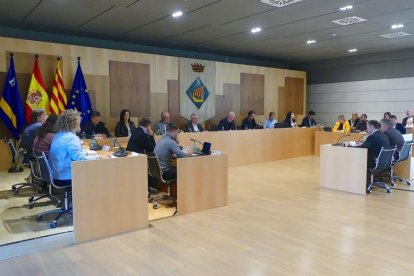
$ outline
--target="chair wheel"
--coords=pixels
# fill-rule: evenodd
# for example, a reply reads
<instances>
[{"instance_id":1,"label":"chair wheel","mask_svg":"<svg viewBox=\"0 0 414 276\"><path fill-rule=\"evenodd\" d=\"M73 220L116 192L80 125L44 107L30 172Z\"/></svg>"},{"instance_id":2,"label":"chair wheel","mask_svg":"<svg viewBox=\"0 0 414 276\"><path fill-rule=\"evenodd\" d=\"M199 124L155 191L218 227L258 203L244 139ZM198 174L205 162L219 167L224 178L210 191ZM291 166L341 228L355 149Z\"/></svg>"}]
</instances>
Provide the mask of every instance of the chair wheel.
<instances>
[{"instance_id":1,"label":"chair wheel","mask_svg":"<svg viewBox=\"0 0 414 276\"><path fill-rule=\"evenodd\" d=\"M28 209L33 209L34 205L34 202L30 202L28 206Z\"/></svg>"},{"instance_id":2,"label":"chair wheel","mask_svg":"<svg viewBox=\"0 0 414 276\"><path fill-rule=\"evenodd\" d=\"M57 223L58 222L54 221L52 222L51 222L49 226L51 227L49 228L56 228L57 227Z\"/></svg>"},{"instance_id":3,"label":"chair wheel","mask_svg":"<svg viewBox=\"0 0 414 276\"><path fill-rule=\"evenodd\" d=\"M407 185L411 185L411 182L409 181L406 182Z\"/></svg>"},{"instance_id":4,"label":"chair wheel","mask_svg":"<svg viewBox=\"0 0 414 276\"><path fill-rule=\"evenodd\" d=\"M34 201L34 196L31 196L28 200L29 204L30 203Z\"/></svg>"},{"instance_id":5,"label":"chair wheel","mask_svg":"<svg viewBox=\"0 0 414 276\"><path fill-rule=\"evenodd\" d=\"M16 191L18 189L14 186L12 186L12 191Z\"/></svg>"},{"instance_id":6,"label":"chair wheel","mask_svg":"<svg viewBox=\"0 0 414 276\"><path fill-rule=\"evenodd\" d=\"M153 205L153 209L158 209L158 204L156 201Z\"/></svg>"},{"instance_id":7,"label":"chair wheel","mask_svg":"<svg viewBox=\"0 0 414 276\"><path fill-rule=\"evenodd\" d=\"M391 193L391 190L389 189L385 190L388 192L386 193Z\"/></svg>"}]
</instances>

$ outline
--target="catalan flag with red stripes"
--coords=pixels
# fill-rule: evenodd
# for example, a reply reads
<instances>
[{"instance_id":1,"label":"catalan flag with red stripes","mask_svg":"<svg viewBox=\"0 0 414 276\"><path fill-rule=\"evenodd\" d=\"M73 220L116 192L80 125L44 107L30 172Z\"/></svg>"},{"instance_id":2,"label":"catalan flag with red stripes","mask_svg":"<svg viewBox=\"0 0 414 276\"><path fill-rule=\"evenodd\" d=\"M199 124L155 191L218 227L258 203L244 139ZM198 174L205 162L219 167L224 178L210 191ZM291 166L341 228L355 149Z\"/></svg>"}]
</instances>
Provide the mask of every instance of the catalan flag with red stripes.
<instances>
[{"instance_id":1,"label":"catalan flag with red stripes","mask_svg":"<svg viewBox=\"0 0 414 276\"><path fill-rule=\"evenodd\" d=\"M28 94L25 106L25 114L26 122L30 124L31 122L31 114L33 110L43 108L47 113L49 110L49 98L46 91L46 86L42 78L41 74L37 54L35 57L35 61L32 76L28 90Z\"/></svg>"},{"instance_id":2,"label":"catalan flag with red stripes","mask_svg":"<svg viewBox=\"0 0 414 276\"><path fill-rule=\"evenodd\" d=\"M57 65L55 77L51 95L50 106L49 110L51 114L54 114L58 115L62 113L66 108L67 104L67 98L65 93L65 89L62 77L61 68L60 70L61 65L60 58L58 58L57 61Z\"/></svg>"}]
</instances>

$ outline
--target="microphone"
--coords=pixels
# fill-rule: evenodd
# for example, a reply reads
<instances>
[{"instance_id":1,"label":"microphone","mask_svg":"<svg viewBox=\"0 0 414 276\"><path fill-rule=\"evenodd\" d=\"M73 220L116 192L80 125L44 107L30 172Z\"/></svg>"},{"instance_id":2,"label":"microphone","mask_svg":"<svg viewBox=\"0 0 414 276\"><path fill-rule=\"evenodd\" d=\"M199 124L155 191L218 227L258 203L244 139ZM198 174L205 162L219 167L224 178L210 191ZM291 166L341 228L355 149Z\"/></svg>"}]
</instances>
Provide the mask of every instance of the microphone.
<instances>
[{"instance_id":1,"label":"microphone","mask_svg":"<svg viewBox=\"0 0 414 276\"><path fill-rule=\"evenodd\" d=\"M192 142L196 142L204 146L204 143L203 143L198 140L192 138L190 139Z\"/></svg>"},{"instance_id":2,"label":"microphone","mask_svg":"<svg viewBox=\"0 0 414 276\"><path fill-rule=\"evenodd\" d=\"M343 135L337 140L339 141L335 142L337 143L332 145L340 145L340 141L341 143L343 139L348 137L351 135L347 133Z\"/></svg>"}]
</instances>

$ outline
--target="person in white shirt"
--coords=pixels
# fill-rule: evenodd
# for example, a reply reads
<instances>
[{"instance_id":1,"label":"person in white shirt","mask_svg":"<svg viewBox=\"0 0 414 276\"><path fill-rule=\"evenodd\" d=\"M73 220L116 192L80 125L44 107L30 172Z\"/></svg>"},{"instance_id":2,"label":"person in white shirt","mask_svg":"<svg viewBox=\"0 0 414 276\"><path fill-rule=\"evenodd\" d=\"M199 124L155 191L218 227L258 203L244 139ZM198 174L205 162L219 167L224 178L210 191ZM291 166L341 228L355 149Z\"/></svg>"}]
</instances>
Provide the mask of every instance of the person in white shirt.
<instances>
[{"instance_id":1,"label":"person in white shirt","mask_svg":"<svg viewBox=\"0 0 414 276\"><path fill-rule=\"evenodd\" d=\"M187 124L185 129L186 129L187 132L203 132L204 130L202 126L198 122L199 118L197 114L192 114L190 117L191 121Z\"/></svg>"},{"instance_id":2,"label":"person in white shirt","mask_svg":"<svg viewBox=\"0 0 414 276\"><path fill-rule=\"evenodd\" d=\"M274 128L274 127L277 122L275 119L275 114L274 112L270 112L269 114L269 118L265 120L263 127L264 129L269 128Z\"/></svg>"}]
</instances>

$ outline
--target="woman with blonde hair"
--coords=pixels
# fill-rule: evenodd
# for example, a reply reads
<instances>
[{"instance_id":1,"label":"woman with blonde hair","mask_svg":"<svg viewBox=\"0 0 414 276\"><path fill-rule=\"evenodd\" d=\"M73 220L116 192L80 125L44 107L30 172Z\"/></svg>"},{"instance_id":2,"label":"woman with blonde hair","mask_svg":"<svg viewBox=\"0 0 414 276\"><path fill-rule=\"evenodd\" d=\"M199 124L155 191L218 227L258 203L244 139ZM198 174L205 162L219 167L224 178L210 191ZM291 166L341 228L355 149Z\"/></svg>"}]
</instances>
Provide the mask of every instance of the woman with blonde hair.
<instances>
[{"instance_id":1,"label":"woman with blonde hair","mask_svg":"<svg viewBox=\"0 0 414 276\"><path fill-rule=\"evenodd\" d=\"M63 186L71 185L71 181L72 177L71 172L71 164L73 161L90 160L100 159L98 155L86 156L83 151L79 137L75 134L80 130L80 113L74 110L69 109L64 111L59 117L56 123L56 128L57 132L52 142L49 154L49 160L52 171L52 176L56 185Z\"/></svg>"}]
</instances>

